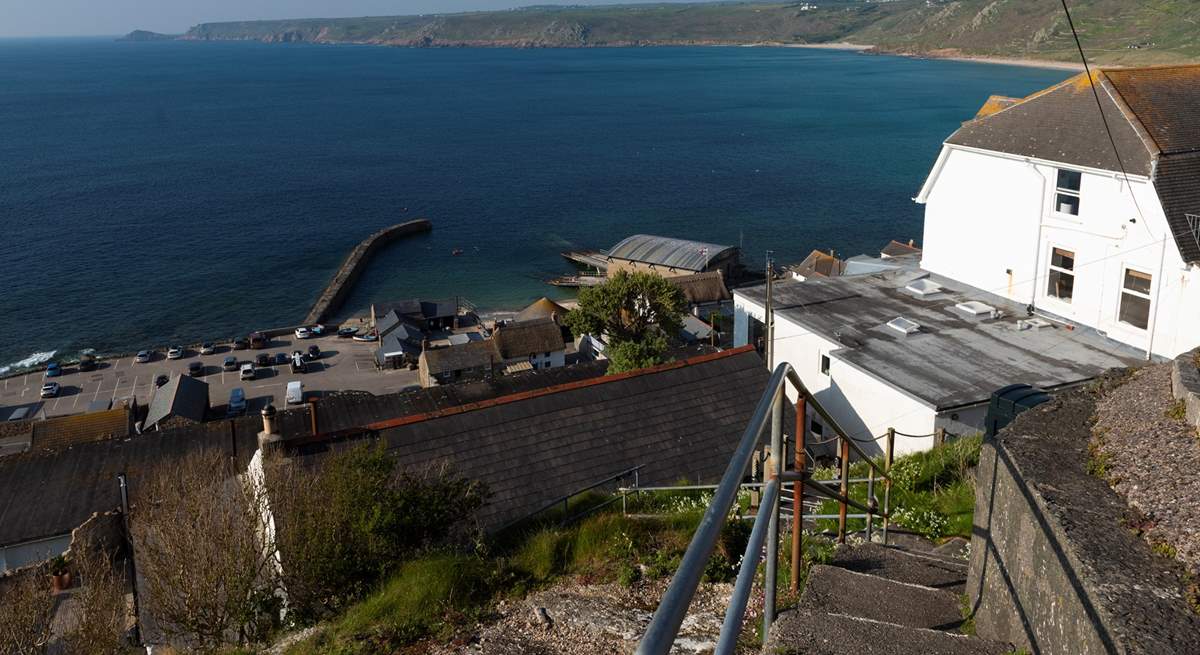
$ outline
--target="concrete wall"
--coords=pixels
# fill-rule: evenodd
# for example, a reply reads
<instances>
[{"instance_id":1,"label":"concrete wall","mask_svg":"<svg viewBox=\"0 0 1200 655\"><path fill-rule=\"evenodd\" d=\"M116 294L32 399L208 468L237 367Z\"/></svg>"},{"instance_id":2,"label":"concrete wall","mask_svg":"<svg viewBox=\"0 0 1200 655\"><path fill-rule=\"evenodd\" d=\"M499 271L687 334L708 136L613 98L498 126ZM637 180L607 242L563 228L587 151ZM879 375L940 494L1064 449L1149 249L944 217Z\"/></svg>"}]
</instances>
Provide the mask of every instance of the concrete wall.
<instances>
[{"instance_id":1,"label":"concrete wall","mask_svg":"<svg viewBox=\"0 0 1200 655\"><path fill-rule=\"evenodd\" d=\"M919 199L926 204L922 268L1023 303L1033 304L1041 311L1096 329L1121 342L1168 358L1195 346L1200 328L1200 270L1184 265L1151 181L1133 176L1128 186L1119 174L1095 170L1082 170L1080 214L1074 217L1055 211L1056 164L947 146ZM1150 323L1145 330L1118 320L1124 273L1127 267L1152 276ZM1048 294L1048 264L1055 247L1075 253L1074 297L1067 302Z\"/></svg>"},{"instance_id":2,"label":"concrete wall","mask_svg":"<svg viewBox=\"0 0 1200 655\"><path fill-rule=\"evenodd\" d=\"M1154 555L1144 541L1125 526L1127 506L1103 481L1085 472L1094 397L1085 389L1064 392L1057 400L1024 413L995 439L985 442L976 472L976 500L967 591L978 637L1014 644L1036 655L1085 655L1095 653L1200 653L1200 620L1183 595L1183 568L1172 560Z\"/></svg>"}]
</instances>

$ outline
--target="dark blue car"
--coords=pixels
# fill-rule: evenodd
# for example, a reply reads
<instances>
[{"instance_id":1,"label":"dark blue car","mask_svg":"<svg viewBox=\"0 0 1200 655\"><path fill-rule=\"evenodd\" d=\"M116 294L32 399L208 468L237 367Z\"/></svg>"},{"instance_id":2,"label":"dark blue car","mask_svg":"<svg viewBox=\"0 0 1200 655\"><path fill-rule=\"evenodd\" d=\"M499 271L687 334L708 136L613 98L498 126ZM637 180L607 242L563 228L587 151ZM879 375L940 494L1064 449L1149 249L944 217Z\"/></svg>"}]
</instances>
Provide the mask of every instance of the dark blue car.
<instances>
[{"instance_id":1,"label":"dark blue car","mask_svg":"<svg viewBox=\"0 0 1200 655\"><path fill-rule=\"evenodd\" d=\"M46 366L45 376L49 378L50 377L59 377L62 373L62 369L59 363L55 362L49 362Z\"/></svg>"}]
</instances>

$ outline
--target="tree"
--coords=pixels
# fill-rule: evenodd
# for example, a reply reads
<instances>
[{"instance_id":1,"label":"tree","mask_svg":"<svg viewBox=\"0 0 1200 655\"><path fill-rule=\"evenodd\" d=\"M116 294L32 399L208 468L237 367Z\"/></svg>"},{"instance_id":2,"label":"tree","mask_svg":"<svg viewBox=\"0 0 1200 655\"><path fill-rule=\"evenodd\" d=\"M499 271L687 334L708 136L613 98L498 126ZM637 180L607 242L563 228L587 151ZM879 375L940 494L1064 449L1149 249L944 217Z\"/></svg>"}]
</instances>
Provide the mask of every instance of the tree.
<instances>
[{"instance_id":1,"label":"tree","mask_svg":"<svg viewBox=\"0 0 1200 655\"><path fill-rule=\"evenodd\" d=\"M619 271L602 284L580 290L578 307L569 312L564 320L575 334L605 335L609 345L605 353L610 361L609 374L661 364L670 337L679 333L688 303L681 289L665 278L654 273Z\"/></svg>"},{"instance_id":2,"label":"tree","mask_svg":"<svg viewBox=\"0 0 1200 655\"><path fill-rule=\"evenodd\" d=\"M173 641L185 644L193 651L214 651L229 643L248 643L260 640L278 608L274 606L274 544L263 543L263 492L243 476L232 458L218 451L200 451L176 461L163 463L150 475L135 484L136 502L130 514L138 567L145 584L144 604L153 622Z\"/></svg>"},{"instance_id":3,"label":"tree","mask_svg":"<svg viewBox=\"0 0 1200 655\"><path fill-rule=\"evenodd\" d=\"M121 568L124 564L123 560L96 549L77 548L72 544L72 562L82 582L73 595L76 605L74 626L63 636L66 653L88 653L92 655L121 655L135 652L126 641L127 604L125 597L126 577Z\"/></svg>"},{"instance_id":4,"label":"tree","mask_svg":"<svg viewBox=\"0 0 1200 655\"><path fill-rule=\"evenodd\" d=\"M51 627L54 611L54 600L51 594L48 576L41 567L33 570L27 570L0 578L0 653L7 655L39 655L46 652L51 636Z\"/></svg>"}]
</instances>

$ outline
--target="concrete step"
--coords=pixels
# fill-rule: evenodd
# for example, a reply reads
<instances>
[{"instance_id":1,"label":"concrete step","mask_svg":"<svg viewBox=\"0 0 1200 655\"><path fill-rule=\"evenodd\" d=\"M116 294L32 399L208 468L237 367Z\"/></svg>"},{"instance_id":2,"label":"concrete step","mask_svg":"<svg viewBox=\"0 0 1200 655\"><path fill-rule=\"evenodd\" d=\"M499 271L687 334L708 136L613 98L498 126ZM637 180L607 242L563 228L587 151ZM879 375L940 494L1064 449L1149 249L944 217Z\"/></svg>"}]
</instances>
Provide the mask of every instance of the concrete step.
<instances>
[{"instance_id":1,"label":"concrete step","mask_svg":"<svg viewBox=\"0 0 1200 655\"><path fill-rule=\"evenodd\" d=\"M811 568L799 606L812 611L847 615L891 623L903 626L941 630L956 630L963 622L961 606L958 596L950 592L910 583L894 581L874 575L854 572L844 568L817 565Z\"/></svg>"},{"instance_id":2,"label":"concrete step","mask_svg":"<svg viewBox=\"0 0 1200 655\"><path fill-rule=\"evenodd\" d=\"M869 574L900 582L915 584L960 594L965 590L967 563L940 556L916 553L896 548L867 543L856 547L839 547L834 556L831 565L856 572Z\"/></svg>"},{"instance_id":3,"label":"concrete step","mask_svg":"<svg viewBox=\"0 0 1200 655\"><path fill-rule=\"evenodd\" d=\"M801 608L780 613L761 652L767 655L1000 655L1011 652L1011 646L941 631L910 627L868 619Z\"/></svg>"}]
</instances>

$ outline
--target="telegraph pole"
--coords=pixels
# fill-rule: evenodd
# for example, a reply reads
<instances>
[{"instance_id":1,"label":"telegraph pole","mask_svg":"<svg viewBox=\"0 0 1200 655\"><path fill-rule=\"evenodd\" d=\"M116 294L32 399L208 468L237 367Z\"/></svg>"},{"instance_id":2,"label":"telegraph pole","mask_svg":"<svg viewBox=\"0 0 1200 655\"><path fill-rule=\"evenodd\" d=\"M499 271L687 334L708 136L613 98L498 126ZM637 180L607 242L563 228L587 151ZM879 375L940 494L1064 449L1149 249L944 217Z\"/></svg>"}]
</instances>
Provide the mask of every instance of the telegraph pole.
<instances>
[{"instance_id":1,"label":"telegraph pole","mask_svg":"<svg viewBox=\"0 0 1200 655\"><path fill-rule=\"evenodd\" d=\"M766 295L764 311L764 331L767 371L774 371L774 321L772 291L773 293L772 251L768 250L766 254Z\"/></svg>"}]
</instances>

